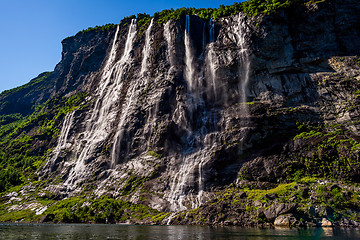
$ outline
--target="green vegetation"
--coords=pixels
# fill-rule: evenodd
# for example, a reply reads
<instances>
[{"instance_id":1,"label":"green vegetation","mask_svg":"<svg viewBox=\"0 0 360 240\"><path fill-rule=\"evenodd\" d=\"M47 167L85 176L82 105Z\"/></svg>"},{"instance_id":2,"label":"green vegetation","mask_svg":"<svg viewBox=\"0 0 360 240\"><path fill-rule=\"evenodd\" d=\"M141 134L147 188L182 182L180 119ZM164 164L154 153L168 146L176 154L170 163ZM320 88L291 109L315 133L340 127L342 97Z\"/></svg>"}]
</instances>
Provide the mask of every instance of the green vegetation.
<instances>
[{"instance_id":1,"label":"green vegetation","mask_svg":"<svg viewBox=\"0 0 360 240\"><path fill-rule=\"evenodd\" d=\"M30 222L37 221L39 220L39 217L34 214L34 212L28 209L24 210L9 212L3 209L1 210L0 211L1 215L0 216L0 222L15 222L23 220Z\"/></svg>"},{"instance_id":2,"label":"green vegetation","mask_svg":"<svg viewBox=\"0 0 360 240\"><path fill-rule=\"evenodd\" d=\"M151 150L149 152L148 150L148 155L149 155L155 158L160 158L163 156L161 154L154 152L156 151Z\"/></svg>"},{"instance_id":3,"label":"green vegetation","mask_svg":"<svg viewBox=\"0 0 360 240\"><path fill-rule=\"evenodd\" d=\"M80 33L84 33L92 31L108 31L117 27L117 24L105 24L107 25L100 26L90 27L79 32Z\"/></svg>"},{"instance_id":4,"label":"green vegetation","mask_svg":"<svg viewBox=\"0 0 360 240\"><path fill-rule=\"evenodd\" d=\"M360 196L359 192L353 189L348 185L312 177L305 177L298 180L285 184L272 185L267 188L258 188L256 182L248 182L243 185L238 186L230 185L226 189L214 192L215 197L201 207L190 211L177 213L174 217L172 222L179 223L183 223L210 224L215 222L219 223L228 220L232 222L235 220L241 222L242 215L246 224L254 224L273 223L273 219L268 219L265 212L270 209L267 214L274 217L278 216L275 209L280 209L286 205L279 204L295 204L287 210L294 214L303 227L306 221L318 221L318 219L326 218L333 222L345 218L356 221L360 221L360 214L358 214L358 207L360 203Z\"/></svg>"},{"instance_id":5,"label":"green vegetation","mask_svg":"<svg viewBox=\"0 0 360 240\"><path fill-rule=\"evenodd\" d=\"M3 91L0 95L0 99L8 95L13 94L20 91L25 90L35 89L35 87L39 87L36 85L47 86L52 83L49 82L49 76L50 78L53 72L45 72L43 73L42 73L37 77L33 79L28 83L18 87L8 90ZM36 89L37 90L42 90L40 89ZM0 109L1 111L1 107Z\"/></svg>"},{"instance_id":6,"label":"green vegetation","mask_svg":"<svg viewBox=\"0 0 360 240\"><path fill-rule=\"evenodd\" d=\"M33 113L24 117L18 114L5 115L1 115L0 119L3 123L0 127L0 192L5 191L13 186L33 181L35 177L34 173L42 164L51 152L51 146L55 143L58 136L61 123L66 114L76 109L86 107L82 104L86 94L80 93L69 98L53 98L49 100L42 105L36 107Z\"/></svg>"},{"instance_id":7,"label":"green vegetation","mask_svg":"<svg viewBox=\"0 0 360 240\"><path fill-rule=\"evenodd\" d=\"M285 163L286 174L290 174L294 180L299 176L305 176L324 177L336 180L357 181L359 177L356 171L360 165L357 153L360 149L360 143L347 135L343 126L339 124L330 126L314 127L305 123L298 126L299 130L299 134L294 137L294 141L299 141L305 146L299 152L295 152L290 158L289 162Z\"/></svg>"},{"instance_id":8,"label":"green vegetation","mask_svg":"<svg viewBox=\"0 0 360 240\"><path fill-rule=\"evenodd\" d=\"M153 216L151 220L155 222L159 222L161 223L164 219L168 218L171 214L172 213L160 213L158 214L154 216Z\"/></svg>"},{"instance_id":9,"label":"green vegetation","mask_svg":"<svg viewBox=\"0 0 360 240\"><path fill-rule=\"evenodd\" d=\"M285 194L295 187L296 183L294 182L286 184L280 184L275 188L266 190L254 189L245 189L244 192L247 193L248 197L253 200L259 200L263 198L264 198L265 195L270 194L276 194L280 196L284 195Z\"/></svg>"},{"instance_id":10,"label":"green vegetation","mask_svg":"<svg viewBox=\"0 0 360 240\"><path fill-rule=\"evenodd\" d=\"M89 222L100 223L123 222L130 219L143 220L155 216L158 212L142 204L134 204L122 200L118 200L106 197L103 197L99 199L85 198L74 197L57 202L49 207L44 214L52 214L49 220L56 222Z\"/></svg>"},{"instance_id":11,"label":"green vegetation","mask_svg":"<svg viewBox=\"0 0 360 240\"><path fill-rule=\"evenodd\" d=\"M186 15L196 15L203 19L208 20L211 18L216 20L222 17L230 16L242 12L250 16L256 16L262 14L267 15L275 13L284 8L306 6L304 5L311 3L319 3L327 0L322 0L318 1L314 0L248 0L244 2L236 2L232 5L228 6L222 5L218 8L181 8L174 10L173 8L157 12L152 16L145 13L139 13L137 16L133 15L126 17L122 20L123 26L127 26L130 19L137 18L139 30L139 36L144 32L150 21L153 17L160 25L170 20L178 20ZM106 31L115 28L117 24L105 24L107 25L91 27L85 30L80 31L79 33L84 33L92 31Z\"/></svg>"},{"instance_id":12,"label":"green vegetation","mask_svg":"<svg viewBox=\"0 0 360 240\"><path fill-rule=\"evenodd\" d=\"M121 191L121 194L125 196L130 194L141 188L141 187L143 184L145 182L149 180L149 178L146 178L142 177L132 174L127 178L127 179L124 186L123 187Z\"/></svg>"},{"instance_id":13,"label":"green vegetation","mask_svg":"<svg viewBox=\"0 0 360 240\"><path fill-rule=\"evenodd\" d=\"M8 211L3 204L0 208L0 222L8 222L23 221L28 222L39 221L42 217L46 216L46 221L69 223L107 223L124 222L128 220L147 220L159 215L159 212L141 204L133 204L129 202L118 199L115 199L107 197L102 197L98 199L85 197L72 197L60 201L48 200L46 202L48 206L45 212L40 215L35 215L35 212L28 209L17 211Z\"/></svg>"},{"instance_id":14,"label":"green vegetation","mask_svg":"<svg viewBox=\"0 0 360 240\"><path fill-rule=\"evenodd\" d=\"M139 28L138 35L142 35L143 32L147 30L146 29L150 23L152 17L150 15L143 13L144 14L138 13L136 19L137 17L137 23Z\"/></svg>"},{"instance_id":15,"label":"green vegetation","mask_svg":"<svg viewBox=\"0 0 360 240\"><path fill-rule=\"evenodd\" d=\"M249 0L244 2L238 3L234 3L233 5L227 6L221 5L218 9L208 8L207 9L203 8L198 9L192 8L185 8L165 10L154 14L154 18L160 23L164 23L170 20L170 19L177 20L186 15L196 15L204 19L218 19L222 17L229 16L233 15L237 13L242 12L250 16L255 16L261 14L269 15L269 14L277 12L278 10L298 5L303 5L313 1L297 0Z\"/></svg>"}]
</instances>

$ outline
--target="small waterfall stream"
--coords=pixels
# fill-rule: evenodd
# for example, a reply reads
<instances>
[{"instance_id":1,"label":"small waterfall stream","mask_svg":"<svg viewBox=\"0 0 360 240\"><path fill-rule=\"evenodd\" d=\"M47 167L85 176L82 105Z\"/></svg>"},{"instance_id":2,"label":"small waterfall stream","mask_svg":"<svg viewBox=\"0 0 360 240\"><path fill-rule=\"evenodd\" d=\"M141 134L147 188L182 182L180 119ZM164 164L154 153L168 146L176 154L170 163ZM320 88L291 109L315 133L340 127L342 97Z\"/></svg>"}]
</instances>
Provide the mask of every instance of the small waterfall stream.
<instances>
[{"instance_id":1,"label":"small waterfall stream","mask_svg":"<svg viewBox=\"0 0 360 240\"><path fill-rule=\"evenodd\" d=\"M168 21L164 26L164 37L167 43L167 58L170 64L170 67L174 66L174 46L173 41L171 35L170 27L171 21Z\"/></svg>"},{"instance_id":2,"label":"small waterfall stream","mask_svg":"<svg viewBox=\"0 0 360 240\"><path fill-rule=\"evenodd\" d=\"M68 136L72 125L74 120L74 115L76 111L74 110L66 115L64 120L63 124L59 138L59 141L57 146L56 149L61 149L66 148Z\"/></svg>"},{"instance_id":3,"label":"small waterfall stream","mask_svg":"<svg viewBox=\"0 0 360 240\"><path fill-rule=\"evenodd\" d=\"M150 24L145 33L145 44L143 50L143 58L141 68L140 75L142 75L146 74L149 67L149 60L151 47L152 43L151 32L153 26L154 18L152 18Z\"/></svg>"},{"instance_id":4,"label":"small waterfall stream","mask_svg":"<svg viewBox=\"0 0 360 240\"><path fill-rule=\"evenodd\" d=\"M72 144L68 144L67 140L68 140L70 130L73 125L74 119L74 115L76 111L77 110L75 110L71 112L66 114L66 115L63 122L60 134L57 144L54 150L53 151L53 155L49 161L49 163L48 163L50 167L47 169L51 170L55 164L55 163L59 156L61 152L65 149L69 147L68 145L72 146L70 145Z\"/></svg>"},{"instance_id":5,"label":"small waterfall stream","mask_svg":"<svg viewBox=\"0 0 360 240\"><path fill-rule=\"evenodd\" d=\"M191 43L190 32L190 17L188 14L186 17L185 31L184 35L185 53L185 80L187 81L190 91L195 91L199 89L195 89L196 85L196 78L195 74L196 72L194 62L194 53L193 48Z\"/></svg>"},{"instance_id":6,"label":"small waterfall stream","mask_svg":"<svg viewBox=\"0 0 360 240\"><path fill-rule=\"evenodd\" d=\"M246 46L246 42L245 35L246 34L244 25L240 18L239 19L238 25L236 31L238 38L238 44L240 53L240 62L239 69L240 77L239 82L240 80L239 87L240 98L241 108L241 117L244 118L248 118L249 116L249 111L247 103L247 90L249 81L250 65L249 52Z\"/></svg>"},{"instance_id":7,"label":"small waterfall stream","mask_svg":"<svg viewBox=\"0 0 360 240\"><path fill-rule=\"evenodd\" d=\"M212 19L210 19L209 24L209 42L207 54L205 59L205 63L207 67L207 74L205 79L207 79L208 83L208 93L212 93L214 95L212 96L207 96L210 98L212 97L213 101L216 103L218 99L217 92L218 92L218 88L216 78L216 65L215 60L217 56L214 49L215 33L215 25Z\"/></svg>"}]
</instances>

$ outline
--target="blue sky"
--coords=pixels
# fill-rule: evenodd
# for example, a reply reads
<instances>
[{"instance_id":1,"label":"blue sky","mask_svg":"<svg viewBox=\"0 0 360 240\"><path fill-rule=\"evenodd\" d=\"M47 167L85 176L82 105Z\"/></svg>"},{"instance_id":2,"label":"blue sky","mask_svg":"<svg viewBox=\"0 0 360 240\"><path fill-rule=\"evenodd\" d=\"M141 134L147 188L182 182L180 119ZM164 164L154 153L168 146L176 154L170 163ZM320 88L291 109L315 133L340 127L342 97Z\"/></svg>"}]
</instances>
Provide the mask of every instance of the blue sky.
<instances>
[{"instance_id":1,"label":"blue sky","mask_svg":"<svg viewBox=\"0 0 360 240\"><path fill-rule=\"evenodd\" d=\"M0 0L0 29L1 33L0 42L0 92L22 85L28 82L39 74L45 71L52 71L61 58L61 40L76 33L81 30L98 25L103 25L109 23L119 23L121 19L127 16L138 13L147 13L152 15L155 12L170 8L191 7L214 8L220 5L229 5L239 1L229 0L166 0L156 1L134 0L121 1L111 0Z\"/></svg>"}]
</instances>

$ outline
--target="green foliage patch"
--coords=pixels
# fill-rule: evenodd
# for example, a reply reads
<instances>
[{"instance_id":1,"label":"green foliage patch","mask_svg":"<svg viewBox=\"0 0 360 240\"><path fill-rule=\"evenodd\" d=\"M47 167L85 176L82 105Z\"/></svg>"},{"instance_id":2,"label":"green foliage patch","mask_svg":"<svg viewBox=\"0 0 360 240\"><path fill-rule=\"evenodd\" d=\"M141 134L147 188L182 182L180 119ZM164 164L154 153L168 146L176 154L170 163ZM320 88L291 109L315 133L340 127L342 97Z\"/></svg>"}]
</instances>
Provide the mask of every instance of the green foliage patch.
<instances>
[{"instance_id":1,"label":"green foliage patch","mask_svg":"<svg viewBox=\"0 0 360 240\"><path fill-rule=\"evenodd\" d=\"M156 13L152 16L145 13L140 13L126 17L122 21L124 27L128 25L128 19L137 18L139 30L139 36L144 32L152 17L160 24L165 23L170 20L178 20L187 15L196 15L205 20L214 19L216 20L220 18L233 15L242 12L250 16L256 16L261 14L266 15L278 12L279 10L291 7L299 7L311 3L319 3L327 0L316 1L312 0L249 0L242 2L236 2L232 5L226 6L221 4L219 8L191 8L167 9ZM80 31L79 33L84 33L92 31L107 31L110 29L116 28L117 24L105 24L107 25L91 27L85 30Z\"/></svg>"},{"instance_id":2,"label":"green foliage patch","mask_svg":"<svg viewBox=\"0 0 360 240\"><path fill-rule=\"evenodd\" d=\"M357 141L346 134L344 126L340 124L329 126L318 127L304 126L308 124L299 124L299 134L294 137L294 141L301 143L304 147L291 154L289 162L285 163L286 174L290 174L294 180L299 176L306 176L323 177L338 180L352 181L359 182L359 175L356 171L360 166L360 160L358 154L360 150L360 142Z\"/></svg>"},{"instance_id":3,"label":"green foliage patch","mask_svg":"<svg viewBox=\"0 0 360 240\"><path fill-rule=\"evenodd\" d=\"M140 220L149 219L158 214L159 212L144 205L140 204L133 204L129 202L118 199L115 199L107 197L103 197L99 199L87 198L73 197L57 202L49 207L44 213L51 215L49 220L54 222L77 223L81 222L86 223L105 223L124 222L131 219L136 220Z\"/></svg>"},{"instance_id":4,"label":"green foliage patch","mask_svg":"<svg viewBox=\"0 0 360 240\"><path fill-rule=\"evenodd\" d=\"M21 90L28 89L35 89L36 84L37 85L39 85L40 82L42 86L47 86L48 84L46 83L48 79L52 74L54 72L44 72L37 77L33 79L28 83L18 87L8 90L3 91L0 95L0 99L8 95L12 94L16 92L20 92Z\"/></svg>"},{"instance_id":5,"label":"green foliage patch","mask_svg":"<svg viewBox=\"0 0 360 240\"><path fill-rule=\"evenodd\" d=\"M52 98L40 106L36 107L34 112L27 116L23 117L17 114L7 115L1 115L4 124L0 125L0 192L6 191L10 187L29 182L34 180L34 173L42 164L46 159L51 151L51 146L55 143L60 131L61 123L66 114L78 108L85 108L83 101L86 95L85 93L80 93L69 98Z\"/></svg>"}]
</instances>

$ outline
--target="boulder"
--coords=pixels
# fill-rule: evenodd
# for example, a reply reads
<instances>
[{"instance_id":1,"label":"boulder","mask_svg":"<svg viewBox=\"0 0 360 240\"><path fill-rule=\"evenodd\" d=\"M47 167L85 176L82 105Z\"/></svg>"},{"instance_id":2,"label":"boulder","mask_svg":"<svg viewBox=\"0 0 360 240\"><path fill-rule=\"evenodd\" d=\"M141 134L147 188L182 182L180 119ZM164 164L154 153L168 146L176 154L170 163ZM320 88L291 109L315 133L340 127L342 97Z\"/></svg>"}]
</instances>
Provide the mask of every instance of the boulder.
<instances>
[{"instance_id":1,"label":"boulder","mask_svg":"<svg viewBox=\"0 0 360 240\"><path fill-rule=\"evenodd\" d=\"M333 226L332 222L325 218L322 218L321 225L323 227L332 227Z\"/></svg>"},{"instance_id":2,"label":"boulder","mask_svg":"<svg viewBox=\"0 0 360 240\"><path fill-rule=\"evenodd\" d=\"M292 211L296 208L297 204L293 203L294 204L289 204L279 203L275 202L277 203L273 203L264 213L267 219L271 221L275 219L277 217L282 214L290 213Z\"/></svg>"}]
</instances>

